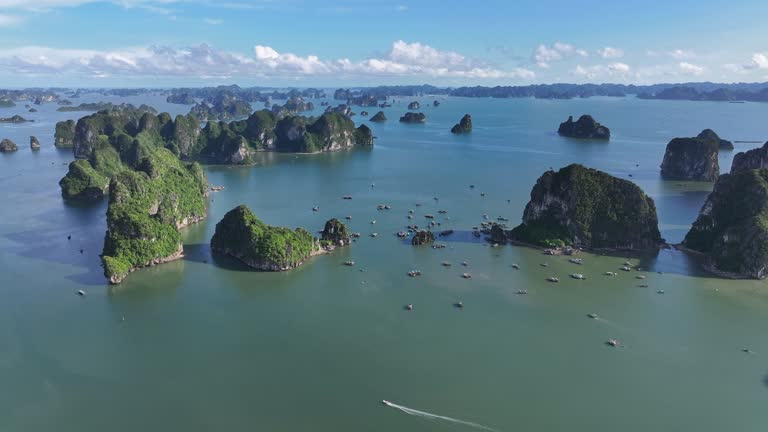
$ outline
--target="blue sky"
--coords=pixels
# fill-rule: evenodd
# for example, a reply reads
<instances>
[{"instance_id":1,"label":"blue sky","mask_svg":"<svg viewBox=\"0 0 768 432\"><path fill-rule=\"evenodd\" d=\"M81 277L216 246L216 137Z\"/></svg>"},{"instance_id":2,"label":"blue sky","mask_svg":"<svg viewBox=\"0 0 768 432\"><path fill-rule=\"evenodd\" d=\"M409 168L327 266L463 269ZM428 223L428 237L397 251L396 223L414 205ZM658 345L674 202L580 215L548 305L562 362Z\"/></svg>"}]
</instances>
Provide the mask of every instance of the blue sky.
<instances>
[{"instance_id":1,"label":"blue sky","mask_svg":"<svg viewBox=\"0 0 768 432\"><path fill-rule=\"evenodd\" d=\"M512 85L560 82L591 82L646 83L700 81L768 81L768 28L764 25L768 4L765 0L719 1L550 0L467 1L231 0L0 0L0 76L5 86L189 86L228 84L279 86L323 86L431 83L437 85Z\"/></svg>"}]
</instances>

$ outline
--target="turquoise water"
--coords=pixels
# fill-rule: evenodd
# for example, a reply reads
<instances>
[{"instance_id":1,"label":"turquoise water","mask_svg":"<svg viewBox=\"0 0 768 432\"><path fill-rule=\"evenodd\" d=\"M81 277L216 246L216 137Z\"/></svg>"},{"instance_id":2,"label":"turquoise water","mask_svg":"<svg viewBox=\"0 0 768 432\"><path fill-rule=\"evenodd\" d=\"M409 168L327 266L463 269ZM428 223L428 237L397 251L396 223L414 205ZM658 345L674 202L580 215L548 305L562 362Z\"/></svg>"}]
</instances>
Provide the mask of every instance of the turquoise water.
<instances>
[{"instance_id":1,"label":"turquoise water","mask_svg":"<svg viewBox=\"0 0 768 432\"><path fill-rule=\"evenodd\" d=\"M597 98L567 101L442 98L440 108L425 107L426 125L406 125L396 122L409 98L386 110L389 122L370 125L378 138L374 150L303 156L266 154L255 168L206 167L210 182L227 188L210 196L209 218L185 231L185 259L133 273L121 286L106 286L99 265L106 205L74 206L62 202L57 185L72 155L51 146L54 122L86 113L54 113L55 105L43 105L34 124L0 125L0 135L21 144L17 154L0 154L0 431L168 430L401 431L471 430L471 426L414 416L380 404L382 398L415 409L484 425L500 431L645 431L649 430L762 431L768 428L768 342L764 334L768 305L765 281L724 281L703 275L695 261L676 251L662 251L658 256L629 258L649 270L645 281L635 279L637 272L602 277L627 259L586 255L583 267L527 248L488 246L464 232L481 223L483 214L518 222L534 181L544 170L577 161L636 182L656 200L663 235L671 242L681 241L712 185L662 181L657 173L665 146L671 137L694 135L707 126L730 140L762 140L768 137L768 105ZM352 246L318 258L288 273L253 273L232 260L211 256L208 246L216 221L237 204L248 204L266 223L320 230L327 218L351 216L351 229L364 235ZM413 248L393 235L409 223L425 224L424 214L446 209L441 226L458 230L445 249ZM589 112L613 131L611 143L591 143L559 138L553 131L565 117ZM472 113L475 129L470 136L453 136L447 131L465 113ZM160 96L109 100L150 103L178 114L189 107L162 104ZM44 149L34 154L27 147L30 133L39 136ZM721 153L721 172L728 172L732 153ZM609 337L621 340L623 347L614 349L603 344ZM1 117L23 112L18 108L0 109ZM587 275L585 282L566 277L573 271ZM421 269L423 277L407 278L410 269ZM562 278L558 285L544 281L553 274ZM376 211L376 204L390 204L392 211ZM415 210L415 221L405 219L409 209ZM738 152L755 144L736 144Z\"/></svg>"}]
</instances>

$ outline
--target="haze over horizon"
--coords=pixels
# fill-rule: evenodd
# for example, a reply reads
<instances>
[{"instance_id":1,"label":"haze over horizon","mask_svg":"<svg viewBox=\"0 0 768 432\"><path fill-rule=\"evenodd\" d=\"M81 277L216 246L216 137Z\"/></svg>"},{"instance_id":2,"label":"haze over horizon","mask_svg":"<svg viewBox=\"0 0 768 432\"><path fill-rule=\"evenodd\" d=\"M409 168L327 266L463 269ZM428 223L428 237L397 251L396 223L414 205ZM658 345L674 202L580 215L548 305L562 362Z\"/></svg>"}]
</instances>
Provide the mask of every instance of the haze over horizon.
<instances>
[{"instance_id":1,"label":"haze over horizon","mask_svg":"<svg viewBox=\"0 0 768 432\"><path fill-rule=\"evenodd\" d=\"M760 21L768 12L768 3L749 0L736 5L718 0L666 2L618 2L608 4L594 0L578 2L492 1L474 8L459 2L417 1L303 1L117 0L0 0L0 33L6 42L0 50L0 76L6 87L48 86L129 87L205 86L237 83L244 86L360 86L427 83L439 86L471 86L520 85L561 82L643 84L713 81L726 83L768 81L768 49Z\"/></svg>"}]
</instances>

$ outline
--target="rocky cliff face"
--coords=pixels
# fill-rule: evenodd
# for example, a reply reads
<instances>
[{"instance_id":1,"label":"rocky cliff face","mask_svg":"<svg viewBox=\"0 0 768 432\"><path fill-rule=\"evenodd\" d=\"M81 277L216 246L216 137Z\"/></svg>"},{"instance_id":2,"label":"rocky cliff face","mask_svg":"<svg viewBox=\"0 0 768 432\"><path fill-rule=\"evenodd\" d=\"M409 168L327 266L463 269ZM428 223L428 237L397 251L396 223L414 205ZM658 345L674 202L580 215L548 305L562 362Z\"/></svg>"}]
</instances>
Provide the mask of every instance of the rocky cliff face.
<instances>
[{"instance_id":1,"label":"rocky cliff face","mask_svg":"<svg viewBox=\"0 0 768 432\"><path fill-rule=\"evenodd\" d=\"M465 114L460 121L460 122L454 125L451 130L451 133L457 134L461 134L471 132L472 128L472 120L470 114Z\"/></svg>"},{"instance_id":2,"label":"rocky cliff face","mask_svg":"<svg viewBox=\"0 0 768 432\"><path fill-rule=\"evenodd\" d=\"M95 201L103 198L109 184L109 178L103 175L93 168L91 164L85 160L78 159L70 163L67 175L61 179L59 183L62 195L65 199L85 201Z\"/></svg>"},{"instance_id":3,"label":"rocky cliff face","mask_svg":"<svg viewBox=\"0 0 768 432\"><path fill-rule=\"evenodd\" d=\"M265 224L255 216L248 207L241 205L228 212L216 226L215 232L211 240L211 247L213 251L231 256L257 270L268 271L283 271L295 268L302 264L313 255L322 252L318 241L308 232L300 228L293 230L281 227L273 227Z\"/></svg>"},{"instance_id":4,"label":"rocky cliff face","mask_svg":"<svg viewBox=\"0 0 768 432\"><path fill-rule=\"evenodd\" d=\"M724 150L733 150L734 146L732 142L727 140L722 139L711 129L704 129L697 137L697 138L714 141L718 146L719 149Z\"/></svg>"},{"instance_id":5,"label":"rocky cliff face","mask_svg":"<svg viewBox=\"0 0 768 432\"><path fill-rule=\"evenodd\" d=\"M287 117L277 122L274 131L276 139L276 149L280 151L310 153L335 151L352 148L356 146L369 146L373 144L373 137L369 128L365 125L355 128L353 121L344 115L334 112L324 114L312 123L307 123L309 119L297 116Z\"/></svg>"},{"instance_id":6,"label":"rocky cliff face","mask_svg":"<svg viewBox=\"0 0 768 432\"><path fill-rule=\"evenodd\" d=\"M387 118L384 113L383 111L379 111L372 117L370 119L371 122L383 122L387 120Z\"/></svg>"},{"instance_id":7,"label":"rocky cliff face","mask_svg":"<svg viewBox=\"0 0 768 432\"><path fill-rule=\"evenodd\" d=\"M207 121L227 121L242 117L248 116L252 111L251 105L246 101L238 98L229 92L224 91L218 93L210 99L197 104L192 107L189 114L200 120Z\"/></svg>"},{"instance_id":8,"label":"rocky cliff face","mask_svg":"<svg viewBox=\"0 0 768 432\"><path fill-rule=\"evenodd\" d=\"M0 143L0 152L6 153L10 152L14 152L18 150L17 146L12 140L8 139L3 139Z\"/></svg>"},{"instance_id":9,"label":"rocky cliff face","mask_svg":"<svg viewBox=\"0 0 768 432\"><path fill-rule=\"evenodd\" d=\"M762 147L743 152L737 153L734 157L731 168L731 173L753 169L757 169L768 168L768 141Z\"/></svg>"},{"instance_id":10,"label":"rocky cliff face","mask_svg":"<svg viewBox=\"0 0 768 432\"><path fill-rule=\"evenodd\" d=\"M547 246L571 245L589 248L606 249L648 250L657 248L662 242L658 227L658 222L654 201L643 193L635 184L600 171L574 164L566 167L557 172L548 171L539 178L531 193L531 198L524 211L523 223L508 233L511 239L523 242Z\"/></svg>"},{"instance_id":11,"label":"rocky cliff face","mask_svg":"<svg viewBox=\"0 0 768 432\"><path fill-rule=\"evenodd\" d=\"M708 181L716 181L719 175L718 143L710 139L694 138L674 138L667 145L663 161L661 165L661 173L664 178L675 180Z\"/></svg>"},{"instance_id":12,"label":"rocky cliff face","mask_svg":"<svg viewBox=\"0 0 768 432\"><path fill-rule=\"evenodd\" d=\"M419 113L408 112L404 116L400 117L399 121L405 123L425 123L426 119L425 114L419 112Z\"/></svg>"},{"instance_id":13,"label":"rocky cliff face","mask_svg":"<svg viewBox=\"0 0 768 432\"><path fill-rule=\"evenodd\" d=\"M687 248L703 253L707 256L706 268L725 277L764 279L768 274L768 169L747 169L720 176L703 206L697 219L687 234L683 243Z\"/></svg>"},{"instance_id":14,"label":"rocky cliff face","mask_svg":"<svg viewBox=\"0 0 768 432\"><path fill-rule=\"evenodd\" d=\"M573 121L573 117L570 115L566 122L561 123L558 130L558 134L571 138L592 139L598 139L605 140L610 139L610 130L596 121L589 115L583 115L575 122Z\"/></svg>"}]
</instances>

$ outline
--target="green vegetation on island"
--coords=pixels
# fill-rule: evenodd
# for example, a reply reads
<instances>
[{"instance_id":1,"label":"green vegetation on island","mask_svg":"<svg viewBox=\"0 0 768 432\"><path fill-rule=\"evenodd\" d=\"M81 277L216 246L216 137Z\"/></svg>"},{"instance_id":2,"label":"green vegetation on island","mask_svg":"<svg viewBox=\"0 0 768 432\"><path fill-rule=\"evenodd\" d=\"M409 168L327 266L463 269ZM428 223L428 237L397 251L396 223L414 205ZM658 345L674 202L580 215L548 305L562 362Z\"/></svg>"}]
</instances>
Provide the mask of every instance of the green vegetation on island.
<instances>
[{"instance_id":1,"label":"green vegetation on island","mask_svg":"<svg viewBox=\"0 0 768 432\"><path fill-rule=\"evenodd\" d=\"M654 201L632 182L614 177L606 173L576 164L572 164L557 171L547 171L538 180L531 193L531 199L525 208L522 224L507 233L510 240L551 247L571 245L581 247L599 249L621 249L648 250L656 248L663 242L658 229L658 221Z\"/></svg>"},{"instance_id":2,"label":"green vegetation on island","mask_svg":"<svg viewBox=\"0 0 768 432\"><path fill-rule=\"evenodd\" d=\"M109 188L109 204L107 212L107 230L102 257L105 275L111 283L119 283L132 271L138 268L158 264L179 258L184 250L179 229L202 219L206 216L206 201L207 181L201 167L195 163L190 164L182 162L170 151L163 147L162 143L151 131L143 131L134 139L121 145L118 150L127 166L112 177Z\"/></svg>"},{"instance_id":3,"label":"green vegetation on island","mask_svg":"<svg viewBox=\"0 0 768 432\"><path fill-rule=\"evenodd\" d=\"M241 205L229 211L216 226L215 232L211 240L211 247L213 251L231 256L255 269L265 271L285 271L299 266L312 256L322 252L319 242L307 231L301 228L291 230L287 228L270 226L259 220L256 216L248 207Z\"/></svg>"},{"instance_id":4,"label":"green vegetation on island","mask_svg":"<svg viewBox=\"0 0 768 432\"><path fill-rule=\"evenodd\" d=\"M372 117L370 119L371 122L383 122L387 120L387 118L384 113L383 111L379 111Z\"/></svg>"},{"instance_id":5,"label":"green vegetation on island","mask_svg":"<svg viewBox=\"0 0 768 432\"><path fill-rule=\"evenodd\" d=\"M19 123L32 122L35 120L29 120L23 117L18 115L14 115L14 116L7 118L0 118L0 123Z\"/></svg>"},{"instance_id":6,"label":"green vegetation on island","mask_svg":"<svg viewBox=\"0 0 768 432\"><path fill-rule=\"evenodd\" d=\"M720 176L702 207L698 217L685 237L683 244L686 248L703 253L707 258L706 266L708 270L725 277L762 279L768 276L768 169L744 169Z\"/></svg>"},{"instance_id":7,"label":"green vegetation on island","mask_svg":"<svg viewBox=\"0 0 768 432\"><path fill-rule=\"evenodd\" d=\"M426 115L420 112L418 113L408 112L400 118L399 121L405 123L426 123Z\"/></svg>"}]
</instances>

